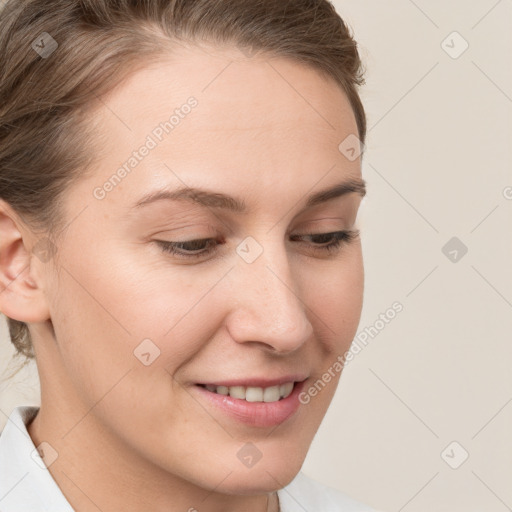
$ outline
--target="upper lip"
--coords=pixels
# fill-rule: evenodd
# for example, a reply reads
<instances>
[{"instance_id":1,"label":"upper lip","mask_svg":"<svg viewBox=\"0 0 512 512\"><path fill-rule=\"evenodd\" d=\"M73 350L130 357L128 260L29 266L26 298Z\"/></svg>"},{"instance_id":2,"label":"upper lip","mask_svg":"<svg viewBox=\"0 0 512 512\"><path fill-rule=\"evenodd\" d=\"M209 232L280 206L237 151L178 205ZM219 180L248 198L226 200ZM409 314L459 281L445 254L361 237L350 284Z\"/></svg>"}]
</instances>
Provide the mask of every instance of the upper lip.
<instances>
[{"instance_id":1,"label":"upper lip","mask_svg":"<svg viewBox=\"0 0 512 512\"><path fill-rule=\"evenodd\" d=\"M223 380L215 380L196 383L202 385L222 386L229 387L235 386L252 387L260 387L265 388L280 385L291 382L302 382L308 377L301 374L297 374L291 375L273 378L263 377L246 378Z\"/></svg>"}]
</instances>

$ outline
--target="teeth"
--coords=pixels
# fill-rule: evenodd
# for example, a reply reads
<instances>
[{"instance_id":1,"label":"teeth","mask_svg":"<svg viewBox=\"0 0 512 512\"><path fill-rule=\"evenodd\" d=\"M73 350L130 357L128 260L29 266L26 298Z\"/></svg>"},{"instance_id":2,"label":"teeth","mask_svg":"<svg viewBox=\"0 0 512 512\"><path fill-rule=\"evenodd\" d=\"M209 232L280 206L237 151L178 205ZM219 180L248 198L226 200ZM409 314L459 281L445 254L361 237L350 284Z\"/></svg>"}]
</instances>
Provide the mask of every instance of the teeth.
<instances>
[{"instance_id":1,"label":"teeth","mask_svg":"<svg viewBox=\"0 0 512 512\"><path fill-rule=\"evenodd\" d=\"M266 388L265 388L263 392L263 401L266 402L274 402L279 400L281 396L280 393L280 386L274 386Z\"/></svg>"},{"instance_id":2,"label":"teeth","mask_svg":"<svg viewBox=\"0 0 512 512\"><path fill-rule=\"evenodd\" d=\"M263 400L263 388L259 387L247 387L246 391L245 396L246 401L253 402L262 402Z\"/></svg>"},{"instance_id":3,"label":"teeth","mask_svg":"<svg viewBox=\"0 0 512 512\"><path fill-rule=\"evenodd\" d=\"M246 388L242 386L231 386L233 387L229 387L229 395L234 398L241 399L246 399Z\"/></svg>"},{"instance_id":4,"label":"teeth","mask_svg":"<svg viewBox=\"0 0 512 512\"><path fill-rule=\"evenodd\" d=\"M293 389L293 387L294 383L292 382L288 383L287 383L280 385L280 395L284 397L286 397L290 395Z\"/></svg>"},{"instance_id":5,"label":"teeth","mask_svg":"<svg viewBox=\"0 0 512 512\"><path fill-rule=\"evenodd\" d=\"M222 395L228 395L229 393L229 388L225 386L218 386L215 391L215 389L214 390L215 392ZM215 386L213 387L215 388Z\"/></svg>"},{"instance_id":6,"label":"teeth","mask_svg":"<svg viewBox=\"0 0 512 512\"><path fill-rule=\"evenodd\" d=\"M205 386L208 391L223 395L228 395L237 399L244 399L249 402L267 402L265 403L275 402L290 395L294 386L294 382L289 382L284 384L268 387L267 388L257 387L231 386L232 387L208 385Z\"/></svg>"}]
</instances>

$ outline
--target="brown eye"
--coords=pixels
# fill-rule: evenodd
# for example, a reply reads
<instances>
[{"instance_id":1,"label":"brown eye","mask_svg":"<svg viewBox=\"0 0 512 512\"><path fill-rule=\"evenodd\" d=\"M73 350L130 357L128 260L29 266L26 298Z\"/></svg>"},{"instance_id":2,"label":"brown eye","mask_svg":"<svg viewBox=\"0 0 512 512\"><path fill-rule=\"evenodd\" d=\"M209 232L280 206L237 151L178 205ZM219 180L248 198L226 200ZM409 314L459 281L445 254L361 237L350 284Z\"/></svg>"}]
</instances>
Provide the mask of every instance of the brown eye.
<instances>
[{"instance_id":1,"label":"brown eye","mask_svg":"<svg viewBox=\"0 0 512 512\"><path fill-rule=\"evenodd\" d=\"M207 255L213 251L212 246L216 240L211 238L207 239L201 239L179 242L173 242L156 240L156 241L163 251L177 256L183 258L195 258Z\"/></svg>"},{"instance_id":2,"label":"brown eye","mask_svg":"<svg viewBox=\"0 0 512 512\"><path fill-rule=\"evenodd\" d=\"M209 238L178 242L155 240L163 251L182 259L191 259L205 257L216 251L216 246L223 242L216 239ZM294 241L300 241L304 239L308 239L312 241L310 244L314 250L329 253L339 251L342 247L357 238L360 234L360 230L345 230L336 232L298 235L294 235L290 238Z\"/></svg>"},{"instance_id":3,"label":"brown eye","mask_svg":"<svg viewBox=\"0 0 512 512\"><path fill-rule=\"evenodd\" d=\"M353 241L359 236L360 232L359 230L344 230L335 232L314 234L298 235L293 236L292 238L299 239L307 238L317 240L312 244L315 250L324 251L329 253L338 251L345 245Z\"/></svg>"}]
</instances>

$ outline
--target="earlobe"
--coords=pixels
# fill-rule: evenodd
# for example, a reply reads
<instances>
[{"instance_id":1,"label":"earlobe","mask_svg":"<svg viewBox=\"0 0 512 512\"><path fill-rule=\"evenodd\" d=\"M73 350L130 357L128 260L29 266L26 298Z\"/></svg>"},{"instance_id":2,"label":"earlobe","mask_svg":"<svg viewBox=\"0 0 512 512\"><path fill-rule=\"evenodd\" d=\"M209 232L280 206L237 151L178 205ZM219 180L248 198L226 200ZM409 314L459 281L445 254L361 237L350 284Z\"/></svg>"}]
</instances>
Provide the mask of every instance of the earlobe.
<instances>
[{"instance_id":1,"label":"earlobe","mask_svg":"<svg viewBox=\"0 0 512 512\"><path fill-rule=\"evenodd\" d=\"M34 261L33 255L27 248L32 246L32 238L28 229L21 229L22 222L19 217L5 201L0 200L0 311L10 318L27 323L33 323L42 322L49 319L49 311L47 301L38 276L34 275L35 270L34 265L40 263Z\"/></svg>"}]
</instances>

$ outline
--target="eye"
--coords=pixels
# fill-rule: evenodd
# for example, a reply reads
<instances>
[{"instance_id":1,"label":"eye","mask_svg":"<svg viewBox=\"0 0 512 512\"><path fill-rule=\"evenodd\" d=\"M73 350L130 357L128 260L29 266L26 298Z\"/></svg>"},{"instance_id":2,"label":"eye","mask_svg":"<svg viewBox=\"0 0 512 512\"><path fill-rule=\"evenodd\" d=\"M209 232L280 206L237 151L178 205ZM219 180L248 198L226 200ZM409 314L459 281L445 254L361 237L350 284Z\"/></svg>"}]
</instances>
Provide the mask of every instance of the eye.
<instances>
[{"instance_id":1,"label":"eye","mask_svg":"<svg viewBox=\"0 0 512 512\"><path fill-rule=\"evenodd\" d=\"M209 254L215 250L212 246L218 241L215 239L207 238L205 239L199 239L181 242L172 242L156 240L156 241L163 251L175 255L180 258L199 258Z\"/></svg>"},{"instance_id":2,"label":"eye","mask_svg":"<svg viewBox=\"0 0 512 512\"><path fill-rule=\"evenodd\" d=\"M210 238L204 239L197 239L188 241L178 242L155 240L163 252L169 253L180 259L191 259L204 257L216 251L216 246L225 242ZM344 230L334 232L314 234L294 235L291 237L292 241L299 241L306 238L314 241L308 244L315 251L331 254L341 250L344 245L348 244L357 238L360 234L360 230Z\"/></svg>"},{"instance_id":3,"label":"eye","mask_svg":"<svg viewBox=\"0 0 512 512\"><path fill-rule=\"evenodd\" d=\"M328 253L334 253L341 250L343 246L352 242L359 236L360 232L359 230L343 230L334 232L317 234L295 235L290 238L295 239L299 239L308 238L317 240L317 242L313 244L313 250L318 251L322 251Z\"/></svg>"}]
</instances>

